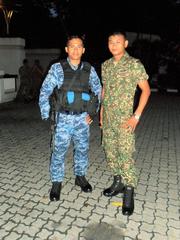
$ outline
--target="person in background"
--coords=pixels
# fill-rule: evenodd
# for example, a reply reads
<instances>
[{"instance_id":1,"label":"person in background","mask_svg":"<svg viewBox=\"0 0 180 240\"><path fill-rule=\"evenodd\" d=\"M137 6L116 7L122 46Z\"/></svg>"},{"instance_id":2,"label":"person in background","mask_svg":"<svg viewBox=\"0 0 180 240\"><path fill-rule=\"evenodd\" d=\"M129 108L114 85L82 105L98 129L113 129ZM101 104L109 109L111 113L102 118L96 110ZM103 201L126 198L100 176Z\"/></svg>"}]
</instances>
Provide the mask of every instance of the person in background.
<instances>
[{"instance_id":1,"label":"person in background","mask_svg":"<svg viewBox=\"0 0 180 240\"><path fill-rule=\"evenodd\" d=\"M65 50L67 54L67 58L62 60L52 65L43 83L40 91L39 104L41 113L41 117L45 120L49 118L50 110L50 97L53 93L56 99L55 106L55 125L53 141L53 146L50 165L50 174L52 183L52 187L50 193L50 201L57 201L60 199L60 195L65 172L65 157L71 141L73 141L74 151L74 163L75 185L79 186L83 192L92 192L92 187L86 178L88 163L89 138L90 134L89 129L92 122L91 112L92 110L91 99L93 95L97 97L98 101L98 104L94 106L97 113L101 95L101 88L100 80L93 66L88 63L81 60L82 55L85 51L84 42L82 38L78 35L68 36L68 38Z\"/></svg>"},{"instance_id":2,"label":"person in background","mask_svg":"<svg viewBox=\"0 0 180 240\"><path fill-rule=\"evenodd\" d=\"M20 85L15 101L25 101L23 102L27 103L31 100L30 93L31 85L32 81L31 74L31 67L29 65L29 61L26 59L23 60L23 64L19 69Z\"/></svg>"},{"instance_id":3,"label":"person in background","mask_svg":"<svg viewBox=\"0 0 180 240\"><path fill-rule=\"evenodd\" d=\"M137 184L137 180L134 160L132 155L135 150L135 141L134 132L138 123L139 123L142 113L148 101L150 94L150 88L147 80L148 76L142 64L139 60L132 57L125 51L128 45L128 41L126 38L126 34L122 31L117 31L110 34L108 38L108 47L112 57L104 62L102 65L102 80L103 84L102 99L102 104L100 112L100 125L103 131L103 138L102 140L108 164L113 173L114 179L111 186L104 190L103 194L108 197L114 196L120 193L124 193L123 198L122 215L131 215L134 210L134 189ZM141 90L140 100L133 114L133 109L134 97L137 85Z\"/></svg>"},{"instance_id":4,"label":"person in background","mask_svg":"<svg viewBox=\"0 0 180 240\"><path fill-rule=\"evenodd\" d=\"M31 70L32 78L32 87L31 92L32 90L32 97L34 101L38 100L39 96L40 89L42 84L44 71L43 72L43 68L40 64L40 63L39 59L35 59L34 62L34 63Z\"/></svg>"}]
</instances>

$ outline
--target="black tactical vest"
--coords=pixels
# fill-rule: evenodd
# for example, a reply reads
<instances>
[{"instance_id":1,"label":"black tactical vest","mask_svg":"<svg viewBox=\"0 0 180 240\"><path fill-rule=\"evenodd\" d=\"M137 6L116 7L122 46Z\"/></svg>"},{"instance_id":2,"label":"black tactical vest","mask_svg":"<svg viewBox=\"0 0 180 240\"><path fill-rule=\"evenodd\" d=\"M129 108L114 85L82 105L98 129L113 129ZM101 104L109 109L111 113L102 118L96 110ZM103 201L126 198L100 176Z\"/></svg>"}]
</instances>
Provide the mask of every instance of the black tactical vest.
<instances>
[{"instance_id":1,"label":"black tactical vest","mask_svg":"<svg viewBox=\"0 0 180 240\"><path fill-rule=\"evenodd\" d=\"M67 91L82 92L89 92L89 78L91 66L89 63L85 62L83 62L83 67L81 70L82 62L79 65L77 69L78 70L73 70L70 66L67 60L63 60L60 62L63 69L64 75L64 79L63 83L61 87L61 90Z\"/></svg>"},{"instance_id":2,"label":"black tactical vest","mask_svg":"<svg viewBox=\"0 0 180 240\"><path fill-rule=\"evenodd\" d=\"M80 63L77 70L73 70L70 66L67 60L60 61L64 74L64 80L62 85L59 90L57 87L55 90L56 107L56 111L61 112L72 112L79 113L86 112L88 111L87 106L90 104L88 103L82 99L82 92L90 93L89 84L89 78L91 66L88 62L83 62L83 67L81 70L82 63ZM69 91L73 91L74 93L74 102L70 104L68 103L67 96L67 92Z\"/></svg>"}]
</instances>

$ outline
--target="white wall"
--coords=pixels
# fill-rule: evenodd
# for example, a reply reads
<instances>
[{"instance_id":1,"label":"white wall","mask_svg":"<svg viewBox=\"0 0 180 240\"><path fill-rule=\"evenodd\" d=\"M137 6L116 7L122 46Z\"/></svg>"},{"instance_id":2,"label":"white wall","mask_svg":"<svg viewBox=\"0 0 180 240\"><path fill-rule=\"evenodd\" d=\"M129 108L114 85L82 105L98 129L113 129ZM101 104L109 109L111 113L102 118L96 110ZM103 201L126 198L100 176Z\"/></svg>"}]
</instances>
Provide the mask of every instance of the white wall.
<instances>
[{"instance_id":1,"label":"white wall","mask_svg":"<svg viewBox=\"0 0 180 240\"><path fill-rule=\"evenodd\" d=\"M25 49L24 51L25 44L25 40L21 38L0 38L0 71L1 71L5 74L9 74L18 75L18 70L22 62L25 57ZM16 91L15 86L19 87L19 79L14 79L8 78L10 79L2 78L1 77L1 82L0 87L1 97L0 102L9 101L13 100L16 94ZM15 80L16 80L16 84L15 81Z\"/></svg>"},{"instance_id":2,"label":"white wall","mask_svg":"<svg viewBox=\"0 0 180 240\"><path fill-rule=\"evenodd\" d=\"M26 49L25 52L26 58L28 59L30 66L32 66L35 59L39 59L42 66L45 72L49 66L50 63L60 57L60 49Z\"/></svg>"},{"instance_id":3,"label":"white wall","mask_svg":"<svg viewBox=\"0 0 180 240\"><path fill-rule=\"evenodd\" d=\"M23 60L25 57L25 53L24 49L25 45L25 40L21 38L0 38L0 70L2 70L6 73L11 74L18 74L18 70L20 65L21 65Z\"/></svg>"},{"instance_id":4,"label":"white wall","mask_svg":"<svg viewBox=\"0 0 180 240\"><path fill-rule=\"evenodd\" d=\"M21 66L24 58L28 59L30 63L30 65L32 65L35 59L39 59L42 66L43 66L44 70L49 66L50 62L56 59L60 56L60 49L25 49L25 40L21 38L0 38L0 70L3 70L5 74L18 74L19 67ZM17 79L17 86L19 86L19 79Z\"/></svg>"},{"instance_id":5,"label":"white wall","mask_svg":"<svg viewBox=\"0 0 180 240\"><path fill-rule=\"evenodd\" d=\"M50 63L60 57L60 49L25 49L25 40L21 38L0 38L0 72L4 74L9 74L18 75L18 71L23 62L23 59L27 58L28 59L31 67L35 59L39 59L44 71L46 71ZM15 90L15 79L10 79L4 78L3 79L1 75L0 88L0 102L8 101L13 100L14 97L18 89L20 84L19 77L16 79L16 86L17 88Z\"/></svg>"}]
</instances>

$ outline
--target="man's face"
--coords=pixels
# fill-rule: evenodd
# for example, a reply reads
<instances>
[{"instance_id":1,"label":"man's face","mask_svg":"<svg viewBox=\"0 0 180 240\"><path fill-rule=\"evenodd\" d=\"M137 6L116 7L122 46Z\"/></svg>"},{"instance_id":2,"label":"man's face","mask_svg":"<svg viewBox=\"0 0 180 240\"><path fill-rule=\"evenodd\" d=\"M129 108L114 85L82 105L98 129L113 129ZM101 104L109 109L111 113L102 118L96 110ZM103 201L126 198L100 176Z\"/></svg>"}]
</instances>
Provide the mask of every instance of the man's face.
<instances>
[{"instance_id":1,"label":"man's face","mask_svg":"<svg viewBox=\"0 0 180 240\"><path fill-rule=\"evenodd\" d=\"M119 34L120 35L113 35L109 37L108 42L108 47L113 56L116 56L124 54L125 50L125 49L128 45L128 41L126 40L124 36Z\"/></svg>"},{"instance_id":2,"label":"man's face","mask_svg":"<svg viewBox=\"0 0 180 240\"><path fill-rule=\"evenodd\" d=\"M70 59L71 60L80 60L83 53L84 53L85 49L83 45L83 43L81 39L77 38L72 38L74 39L69 40L67 45L65 49L66 53L67 51L68 56Z\"/></svg>"}]
</instances>

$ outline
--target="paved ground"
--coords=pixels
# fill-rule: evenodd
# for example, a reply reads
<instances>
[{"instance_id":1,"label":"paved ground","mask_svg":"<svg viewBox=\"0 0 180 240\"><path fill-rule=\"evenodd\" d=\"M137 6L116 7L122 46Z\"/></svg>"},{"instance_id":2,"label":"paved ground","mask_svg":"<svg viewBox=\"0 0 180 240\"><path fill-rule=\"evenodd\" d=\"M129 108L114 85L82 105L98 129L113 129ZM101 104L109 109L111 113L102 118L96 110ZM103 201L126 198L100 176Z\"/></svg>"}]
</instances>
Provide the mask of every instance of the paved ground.
<instances>
[{"instance_id":1,"label":"paved ground","mask_svg":"<svg viewBox=\"0 0 180 240\"><path fill-rule=\"evenodd\" d=\"M49 123L41 121L38 106L33 104L25 104L9 103L0 105L0 239L7 240L39 240L138 240L180 240L180 132L180 97L173 95L160 95L153 93L148 106L143 116L136 132L137 140L137 150L135 157L138 170L139 180L135 198L135 210L133 215L129 217L123 216L121 212L122 195L111 198L107 198L102 195L103 189L111 184L112 180L111 174L108 170L101 145L100 131L96 120L93 124L91 130L90 168L87 177L93 186L93 192L89 194L83 193L74 183L74 176L72 170L72 146L67 154L66 169L66 175L62 191L60 202L50 202L48 198L51 185L49 178L49 142L50 138Z\"/></svg>"}]
</instances>

